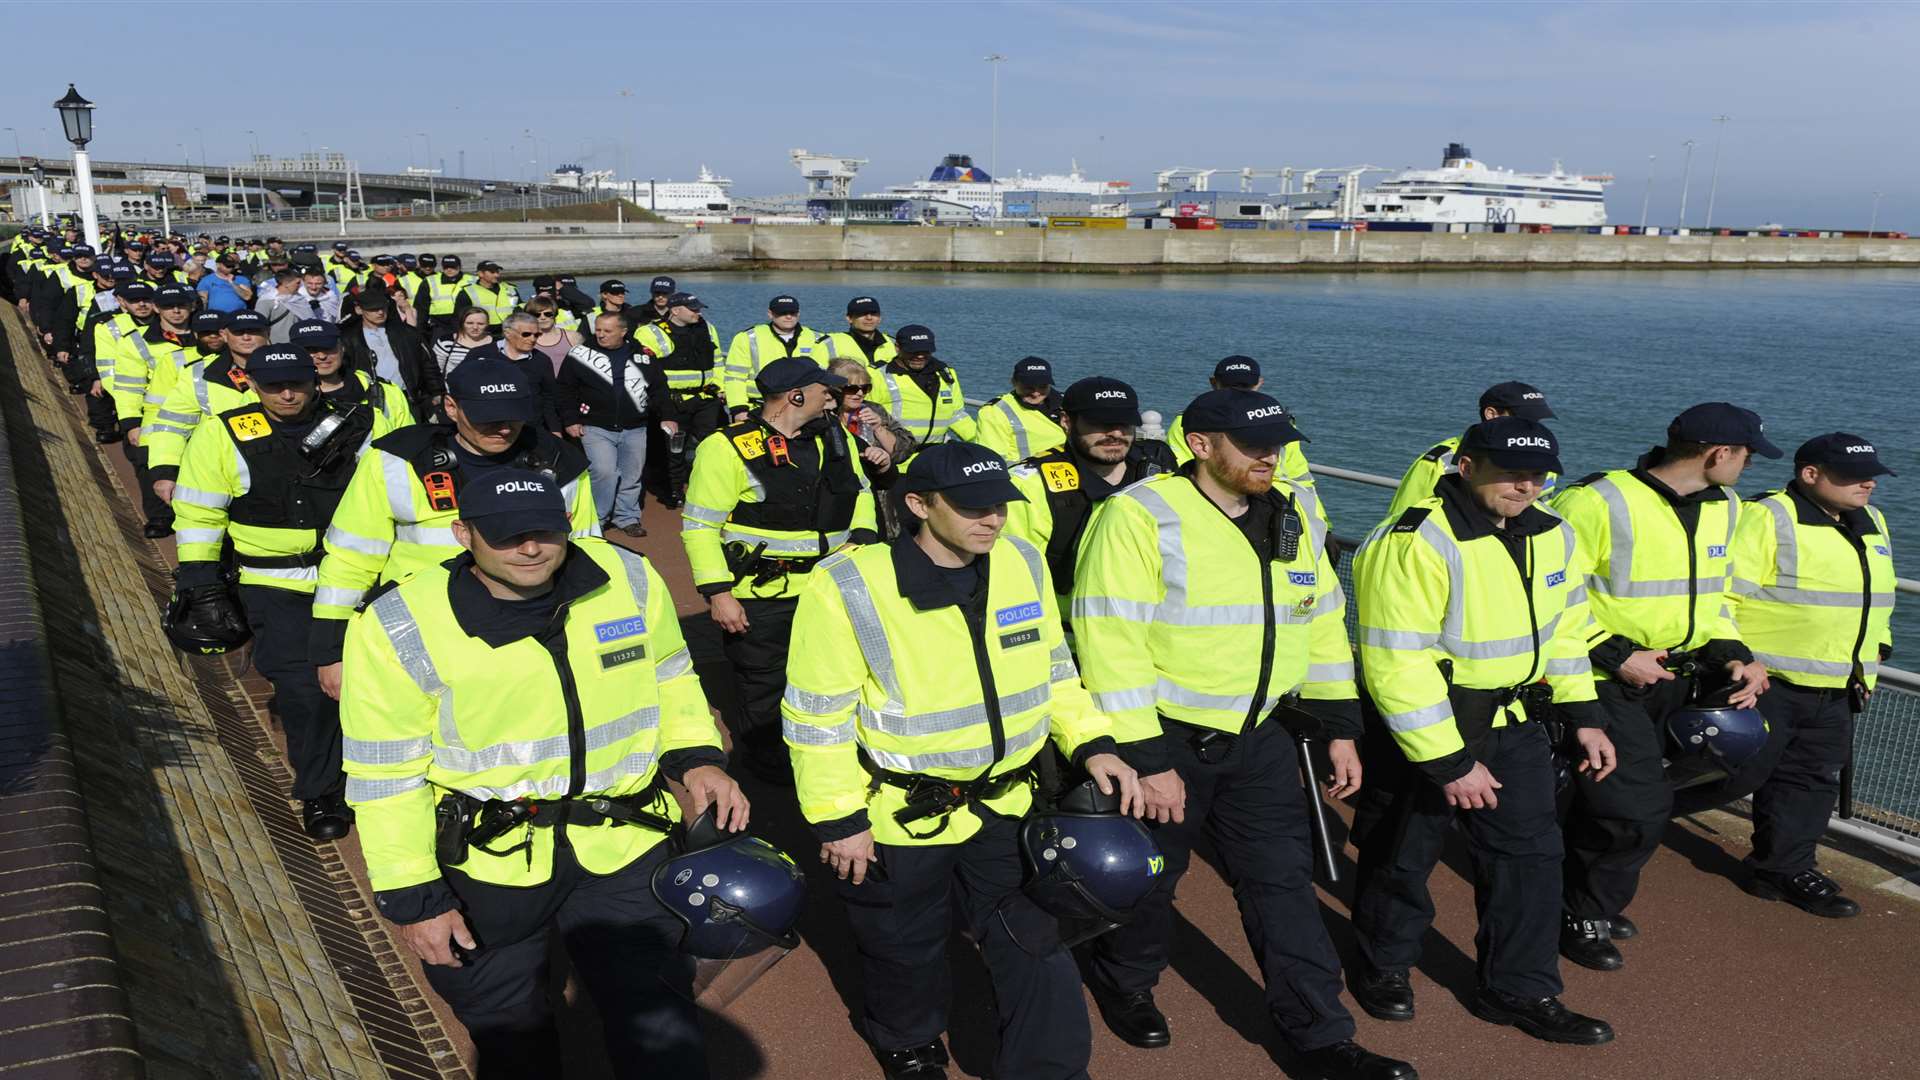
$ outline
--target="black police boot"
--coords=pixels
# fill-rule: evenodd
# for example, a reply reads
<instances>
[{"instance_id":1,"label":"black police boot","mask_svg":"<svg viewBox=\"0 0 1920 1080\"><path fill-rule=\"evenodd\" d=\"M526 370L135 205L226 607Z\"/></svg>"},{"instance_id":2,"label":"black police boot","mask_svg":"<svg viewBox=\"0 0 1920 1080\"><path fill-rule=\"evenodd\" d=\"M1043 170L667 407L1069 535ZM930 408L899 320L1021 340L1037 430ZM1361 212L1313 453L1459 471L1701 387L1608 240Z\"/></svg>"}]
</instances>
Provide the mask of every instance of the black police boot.
<instances>
[{"instance_id":1,"label":"black police boot","mask_svg":"<svg viewBox=\"0 0 1920 1080\"><path fill-rule=\"evenodd\" d=\"M1351 1039L1300 1054L1308 1075L1319 1080L1417 1080L1418 1073L1410 1063L1370 1052Z\"/></svg>"},{"instance_id":2,"label":"black police boot","mask_svg":"<svg viewBox=\"0 0 1920 1080\"><path fill-rule=\"evenodd\" d=\"M1639 930L1636 924L1623 914L1613 916L1608 920L1610 939L1614 941L1630 940L1638 936Z\"/></svg>"},{"instance_id":3,"label":"black police boot","mask_svg":"<svg viewBox=\"0 0 1920 1080\"><path fill-rule=\"evenodd\" d=\"M99 429L94 432L95 441L100 444L109 444L123 441L124 435L117 429Z\"/></svg>"},{"instance_id":4,"label":"black police boot","mask_svg":"<svg viewBox=\"0 0 1920 1080\"><path fill-rule=\"evenodd\" d=\"M1491 1023L1517 1027L1523 1032L1542 1041L1574 1045L1596 1045L1612 1041L1615 1031L1604 1021L1572 1012L1555 997L1529 999L1506 994L1486 988L1480 988L1470 1008L1476 1016Z\"/></svg>"},{"instance_id":5,"label":"black police boot","mask_svg":"<svg viewBox=\"0 0 1920 1080\"><path fill-rule=\"evenodd\" d=\"M1414 998L1407 974L1403 972L1363 969L1356 972L1349 980L1349 988L1354 998L1367 1014L1379 1020L1401 1022L1413 1020L1415 1015Z\"/></svg>"},{"instance_id":6,"label":"black police boot","mask_svg":"<svg viewBox=\"0 0 1920 1080\"><path fill-rule=\"evenodd\" d=\"M947 1080L946 1066L949 1062L948 1053L942 1042L936 1041L925 1046L891 1051L875 1051L887 1080Z\"/></svg>"},{"instance_id":7,"label":"black police boot","mask_svg":"<svg viewBox=\"0 0 1920 1080\"><path fill-rule=\"evenodd\" d=\"M353 823L353 815L339 795L303 800L302 811L302 829L310 838L320 841L331 841L341 839L347 835Z\"/></svg>"},{"instance_id":8,"label":"black police boot","mask_svg":"<svg viewBox=\"0 0 1920 1080\"><path fill-rule=\"evenodd\" d=\"M145 538L156 539L164 538L174 534L174 528L171 520L153 520L145 523L142 531Z\"/></svg>"},{"instance_id":9,"label":"black police boot","mask_svg":"<svg viewBox=\"0 0 1920 1080\"><path fill-rule=\"evenodd\" d=\"M1601 971L1617 970L1624 966L1624 959L1616 946L1612 943L1608 919L1578 919L1569 914L1564 916L1559 946L1560 955L1584 967Z\"/></svg>"},{"instance_id":10,"label":"black police boot","mask_svg":"<svg viewBox=\"0 0 1920 1080\"><path fill-rule=\"evenodd\" d=\"M1765 872L1756 872L1741 886L1746 892L1761 899L1787 902L1813 915L1828 918L1849 918L1857 915L1860 909L1857 903L1841 894L1839 885L1816 869L1809 868L1789 877Z\"/></svg>"},{"instance_id":11,"label":"black police boot","mask_svg":"<svg viewBox=\"0 0 1920 1080\"><path fill-rule=\"evenodd\" d=\"M1154 1049L1167 1047L1171 1040L1169 1025L1165 1016L1156 1006L1152 992L1148 990L1113 996L1098 992L1093 995L1102 1018L1113 1034L1130 1045L1141 1048Z\"/></svg>"}]
</instances>

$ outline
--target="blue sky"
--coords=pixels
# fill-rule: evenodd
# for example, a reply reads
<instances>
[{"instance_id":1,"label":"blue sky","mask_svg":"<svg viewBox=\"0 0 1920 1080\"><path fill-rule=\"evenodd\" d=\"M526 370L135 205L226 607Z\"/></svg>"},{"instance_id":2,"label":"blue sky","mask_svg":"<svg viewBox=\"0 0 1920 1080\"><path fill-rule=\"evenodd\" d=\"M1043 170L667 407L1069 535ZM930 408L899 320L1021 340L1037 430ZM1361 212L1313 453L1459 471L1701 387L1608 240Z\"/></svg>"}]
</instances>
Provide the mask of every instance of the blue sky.
<instances>
[{"instance_id":1,"label":"blue sky","mask_svg":"<svg viewBox=\"0 0 1920 1080\"><path fill-rule=\"evenodd\" d=\"M1703 219L1719 113L1728 115L1715 221L1865 227L1878 189L1881 228L1920 228L1920 96L1913 91L1920 4L1529 4L790 3L607 4L251 3L14 4L7 17L15 41L50 45L11 50L0 106L28 153L52 152L59 127L49 105L71 80L98 105L96 156L137 160L244 159L254 142L272 154L339 148L371 170L426 162L427 144L449 170L515 176L571 161L641 177L689 179L703 163L733 178L742 194L799 190L787 153L793 147L870 159L856 191L923 177L944 152L966 152L989 164L990 52L1001 53L999 164L1003 173L1062 171L1075 157L1089 173L1149 188L1161 167L1433 165L1447 141L1460 140L1493 165L1616 174L1608 203L1613 220L1636 222L1652 162L1652 221L1675 220L1687 138L1696 138L1688 219ZM66 47L78 23L116 39L136 25L179 49L176 98L157 94L149 65L80 64ZM222 57L239 61L234 75L214 82Z\"/></svg>"}]
</instances>

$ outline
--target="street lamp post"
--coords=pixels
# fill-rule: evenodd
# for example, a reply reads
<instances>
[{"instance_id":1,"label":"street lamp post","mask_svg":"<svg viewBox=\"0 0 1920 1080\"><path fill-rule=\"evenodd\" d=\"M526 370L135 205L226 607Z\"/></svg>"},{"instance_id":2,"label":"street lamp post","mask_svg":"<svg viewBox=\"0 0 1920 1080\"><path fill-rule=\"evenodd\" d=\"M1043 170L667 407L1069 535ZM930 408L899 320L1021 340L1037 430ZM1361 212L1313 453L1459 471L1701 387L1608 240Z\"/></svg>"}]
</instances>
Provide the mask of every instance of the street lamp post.
<instances>
[{"instance_id":1,"label":"street lamp post","mask_svg":"<svg viewBox=\"0 0 1920 1080\"><path fill-rule=\"evenodd\" d=\"M1717 189L1717 182L1725 124L1731 118L1724 114L1714 118L1713 122L1720 126L1717 134L1706 223L1707 228L1711 230Z\"/></svg>"},{"instance_id":2,"label":"street lamp post","mask_svg":"<svg viewBox=\"0 0 1920 1080\"><path fill-rule=\"evenodd\" d=\"M1693 139L1683 141L1686 151L1685 167L1683 171L1683 189L1680 204L1678 225L1684 229L1686 222L1686 211L1690 178L1691 160L1696 143Z\"/></svg>"},{"instance_id":3,"label":"street lamp post","mask_svg":"<svg viewBox=\"0 0 1920 1080\"><path fill-rule=\"evenodd\" d=\"M993 190L995 195L994 216L999 217L998 196L1000 177L997 160L998 118L998 79L1000 68L1007 58L1003 54L993 53L984 57L984 61L990 64L992 72L992 104L990 138L990 158Z\"/></svg>"},{"instance_id":4,"label":"street lamp post","mask_svg":"<svg viewBox=\"0 0 1920 1080\"><path fill-rule=\"evenodd\" d=\"M44 167L37 160L31 171L33 177L36 196L38 216L42 228L49 228L51 223L47 197L47 187Z\"/></svg>"},{"instance_id":5,"label":"street lamp post","mask_svg":"<svg viewBox=\"0 0 1920 1080\"><path fill-rule=\"evenodd\" d=\"M71 82L67 93L53 104L61 118L65 136L74 148L73 171L79 197L83 233L88 245L99 250L100 240L89 157L85 148L92 137L92 112L94 105L78 94Z\"/></svg>"},{"instance_id":6,"label":"street lamp post","mask_svg":"<svg viewBox=\"0 0 1920 1080\"><path fill-rule=\"evenodd\" d=\"M423 132L418 134L425 142L429 192L430 212L437 214L437 203L434 182L434 173L435 169L432 152L430 134Z\"/></svg>"},{"instance_id":7,"label":"street lamp post","mask_svg":"<svg viewBox=\"0 0 1920 1080\"><path fill-rule=\"evenodd\" d=\"M1867 238L1871 239L1877 226L1877 217L1878 207L1883 196L1883 192L1879 191L1873 191L1873 207Z\"/></svg>"},{"instance_id":8,"label":"street lamp post","mask_svg":"<svg viewBox=\"0 0 1920 1080\"><path fill-rule=\"evenodd\" d=\"M1645 192L1643 196L1643 207L1640 222L1640 226L1643 233L1646 227L1650 202L1651 191L1653 183L1653 167L1657 155L1648 154L1649 168Z\"/></svg>"}]
</instances>

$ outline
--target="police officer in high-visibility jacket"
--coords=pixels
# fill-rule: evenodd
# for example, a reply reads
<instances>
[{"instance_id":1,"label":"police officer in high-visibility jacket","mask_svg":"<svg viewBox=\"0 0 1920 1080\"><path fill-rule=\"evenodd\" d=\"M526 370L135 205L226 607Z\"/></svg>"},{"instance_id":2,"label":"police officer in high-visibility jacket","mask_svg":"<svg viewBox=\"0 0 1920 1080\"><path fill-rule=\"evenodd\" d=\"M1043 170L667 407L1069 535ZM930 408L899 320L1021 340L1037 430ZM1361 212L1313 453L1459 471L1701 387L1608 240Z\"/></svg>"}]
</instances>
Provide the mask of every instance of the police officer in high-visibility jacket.
<instances>
[{"instance_id":1,"label":"police officer in high-visibility jacket","mask_svg":"<svg viewBox=\"0 0 1920 1080\"><path fill-rule=\"evenodd\" d=\"M1320 920L1313 885L1314 854L1307 800L1319 796L1301 785L1290 704L1310 714L1327 739L1334 798L1358 791L1362 774L1354 742L1361 732L1351 648L1344 628L1345 599L1326 548L1326 531L1310 505L1314 493L1274 475L1284 446L1298 437L1280 404L1264 394L1228 389L1204 393L1188 407L1186 440L1195 459L1179 473L1150 476L1104 501L1080 547L1071 613L1084 680L1098 708L1112 717L1123 756L1137 770L1167 869L1130 923L1094 941L1088 959L1089 983L1109 1029L1135 1047L1166 1047L1171 1035L1152 992L1170 957L1173 892L1203 826L1224 861L1266 989L1267 1009L1283 1035L1317 1077L1393 1080L1415 1075L1411 1065L1368 1052L1353 1041L1356 1026L1340 999L1340 962Z\"/></svg>"},{"instance_id":2,"label":"police officer in high-visibility jacket","mask_svg":"<svg viewBox=\"0 0 1920 1080\"><path fill-rule=\"evenodd\" d=\"M868 480L860 465L861 443L841 428L830 413L835 403L833 390L846 382L800 357L775 360L759 373L764 404L746 419L709 436L698 448L682 514L683 539L696 588L708 598L712 618L724 632L724 650L736 676L743 713L734 719L735 746L749 768L769 782L790 783L791 767L779 735L780 707L795 607L812 571L824 557L847 545L877 540L875 508Z\"/></svg>"},{"instance_id":3,"label":"police officer in high-visibility jacket","mask_svg":"<svg viewBox=\"0 0 1920 1080\"><path fill-rule=\"evenodd\" d=\"M1262 392L1265 380L1259 362L1245 355L1233 355L1224 358L1217 363L1209 382L1213 389L1238 389L1254 392ZM1284 447L1281 463L1281 474L1296 484L1311 488L1315 483L1304 452L1305 435ZM1181 465L1193 459L1186 442L1184 416L1177 416L1168 430L1168 441ZM1289 411L1288 421L1293 424L1294 418Z\"/></svg>"},{"instance_id":4,"label":"police officer in high-visibility jacket","mask_svg":"<svg viewBox=\"0 0 1920 1080\"><path fill-rule=\"evenodd\" d=\"M1730 781L1729 797L1752 791L1754 832L1745 890L1758 897L1788 902L1815 915L1836 918L1856 916L1860 907L1814 866L1816 846L1836 805L1842 770L1850 766L1854 718L1877 687L1879 667L1892 651L1891 621L1896 581L1886 517L1869 502L1881 476L1893 475L1867 438L1837 431L1808 440L1794 454L1794 478L1783 488L1745 503L1733 549L1732 616L1742 638L1768 668L1771 687L1757 703L1769 726L1768 743L1760 755Z\"/></svg>"},{"instance_id":5,"label":"police officer in high-visibility jacket","mask_svg":"<svg viewBox=\"0 0 1920 1080\"><path fill-rule=\"evenodd\" d=\"M750 327L734 335L727 350L723 379L725 402L730 420L737 423L762 400L757 381L762 369L780 358L805 355L823 370L831 357L821 346L824 337L819 332L801 324L799 301L791 295L781 294L768 301L767 322Z\"/></svg>"},{"instance_id":6,"label":"police officer in high-visibility jacket","mask_svg":"<svg viewBox=\"0 0 1920 1080\"><path fill-rule=\"evenodd\" d=\"M404 389L368 371L345 369L345 355L337 325L323 320L304 320L295 324L289 333L290 344L305 351L314 364L322 396L342 410L357 406L365 406L373 414L372 439L414 423L411 408Z\"/></svg>"},{"instance_id":7,"label":"police officer in high-visibility jacket","mask_svg":"<svg viewBox=\"0 0 1920 1080\"><path fill-rule=\"evenodd\" d=\"M828 345L835 359L852 358L860 360L872 368L883 367L897 355L898 350L893 338L879 329L882 314L879 302L873 296L863 295L849 299L845 314L849 329L828 335Z\"/></svg>"},{"instance_id":8,"label":"police officer in high-visibility jacket","mask_svg":"<svg viewBox=\"0 0 1920 1080\"><path fill-rule=\"evenodd\" d=\"M1010 390L980 409L974 441L995 450L1011 463L1017 463L1052 451L1065 443L1066 435L1062 426L1062 397L1055 387L1051 364L1043 358L1029 355L1014 365Z\"/></svg>"},{"instance_id":9,"label":"police officer in high-visibility jacket","mask_svg":"<svg viewBox=\"0 0 1920 1080\"><path fill-rule=\"evenodd\" d=\"M1456 472L1455 459L1461 437L1456 435L1440 441L1413 461L1403 475L1396 489L1386 517L1395 519L1410 506L1432 496L1435 485L1442 477ZM1483 392L1479 399L1480 420L1484 421L1503 416L1516 416L1535 421L1554 419L1555 414L1542 391L1526 383L1510 381L1494 385ZM1558 479L1558 473L1549 473L1540 497L1549 498Z\"/></svg>"},{"instance_id":10,"label":"police officer in high-visibility jacket","mask_svg":"<svg viewBox=\"0 0 1920 1080\"><path fill-rule=\"evenodd\" d=\"M822 841L821 860L833 868L862 959L866 1035L888 1077L943 1078L949 990L943 976L955 899L992 979L1000 1036L993 1074L1042 1080L1086 1078L1091 1034L1073 960L1061 945L1057 924L1023 893L1019 824L1032 808L1032 773L1049 737L1107 791L1119 790L1124 810L1139 816L1136 774L1115 754L1110 722L1090 701L1068 652L1043 557L1033 545L1001 535L1007 504L1020 499L999 456L978 445L948 444L924 450L903 480L912 530L889 545L874 545L824 561L813 575L795 621L795 635L808 646L791 657L782 712L802 811Z\"/></svg>"},{"instance_id":11,"label":"police officer in high-visibility jacket","mask_svg":"<svg viewBox=\"0 0 1920 1080\"><path fill-rule=\"evenodd\" d=\"M502 267L496 261L484 260L476 265L477 277L460 290L458 307L478 307L487 312L490 330L496 337L500 335L505 319L519 307L520 299L516 285L501 281Z\"/></svg>"},{"instance_id":12,"label":"police officer in high-visibility jacket","mask_svg":"<svg viewBox=\"0 0 1920 1080\"><path fill-rule=\"evenodd\" d=\"M179 423L166 405L158 402L156 390L166 388L176 373L175 353L194 346L191 324L196 295L190 287L175 283L154 291L153 309L157 314L151 324L119 339L113 367L116 411L126 439L126 451L140 489L146 537L157 538L172 534L172 516L165 490L178 463L192 425Z\"/></svg>"},{"instance_id":13,"label":"police officer in high-visibility jacket","mask_svg":"<svg viewBox=\"0 0 1920 1080\"><path fill-rule=\"evenodd\" d=\"M667 392L661 416L679 425L677 433L669 437L667 465L669 490L663 502L670 507L682 506L691 475L693 455L702 442L721 427L725 415L722 359L718 329L702 315L708 306L694 293L678 292L670 295L666 318L646 325L663 351L656 351L666 380ZM655 349L643 339L643 346Z\"/></svg>"},{"instance_id":14,"label":"police officer in high-visibility jacket","mask_svg":"<svg viewBox=\"0 0 1920 1080\"><path fill-rule=\"evenodd\" d=\"M1054 586L1066 605L1073 587L1078 549L1097 506L1119 490L1150 475L1178 469L1171 450L1164 442L1136 436L1142 419L1133 387L1117 379L1093 377L1073 383L1062 396L1066 443L1049 452L1025 460L1011 469L1010 478L1026 498L1009 505L1005 534L1025 540L1044 551Z\"/></svg>"},{"instance_id":15,"label":"police officer in high-visibility jacket","mask_svg":"<svg viewBox=\"0 0 1920 1080\"><path fill-rule=\"evenodd\" d=\"M1741 510L1733 487L1754 454L1779 458L1756 413L1718 401L1689 407L1669 424L1666 445L1649 451L1634 468L1589 476L1556 495L1552 508L1574 526L1593 619L1588 635L1589 653L1619 767L1603 784L1579 774L1565 828L1565 916L1561 937L1562 955L1594 970L1617 970L1625 961L1614 942L1634 936L1639 929L1623 914L1637 891L1640 872L1658 846L1674 807L1674 793L1665 776L1666 718L1697 696L1730 687L1733 707L1751 706L1767 685L1767 667L1755 659L1729 618L1731 551Z\"/></svg>"},{"instance_id":16,"label":"police officer in high-visibility jacket","mask_svg":"<svg viewBox=\"0 0 1920 1080\"><path fill-rule=\"evenodd\" d=\"M1547 474L1561 470L1554 435L1536 420L1505 416L1477 423L1459 442L1457 471L1440 479L1429 496L1377 527L1355 555L1354 574L1367 731L1364 754L1368 785L1358 798L1353 834L1360 852L1352 921L1365 964L1349 978L1356 1001L1375 1018L1405 1022L1415 1015L1408 970L1417 963L1434 915L1427 883L1457 818L1467 840L1479 916L1479 987L1471 1008L1477 1015L1551 1042L1591 1045L1612 1040L1611 1026L1562 1006L1557 954L1563 850L1556 810L1556 773L1546 711L1556 709L1579 744L1579 767L1603 781L1615 764L1586 655L1586 586L1579 576L1574 531L1558 516L1535 507Z\"/></svg>"},{"instance_id":17,"label":"police officer in high-visibility jacket","mask_svg":"<svg viewBox=\"0 0 1920 1080\"><path fill-rule=\"evenodd\" d=\"M148 439L151 486L162 498L171 501L174 476L183 455L187 438L206 419L255 400L246 370L251 358L268 345L268 320L261 313L248 310L229 315L222 330L222 347L216 355L175 367L171 386L167 389L164 401L155 408L152 438Z\"/></svg>"},{"instance_id":18,"label":"police officer in high-visibility jacket","mask_svg":"<svg viewBox=\"0 0 1920 1080\"><path fill-rule=\"evenodd\" d=\"M462 272L462 260L456 255L441 256L437 261L439 273L434 273L427 264L435 257L424 254L421 258L426 276L414 295L413 301L415 309L426 316L432 334L435 338L453 334L455 317L463 307L462 294L477 279Z\"/></svg>"},{"instance_id":19,"label":"police officer in high-visibility jacket","mask_svg":"<svg viewBox=\"0 0 1920 1080\"><path fill-rule=\"evenodd\" d=\"M975 419L965 411L965 399L957 371L935 356L936 343L933 332L925 326L911 325L901 327L894 340L899 354L877 370L871 402L887 410L921 446L929 446L950 437L972 441L978 429Z\"/></svg>"},{"instance_id":20,"label":"police officer in high-visibility jacket","mask_svg":"<svg viewBox=\"0 0 1920 1080\"><path fill-rule=\"evenodd\" d=\"M685 926L651 889L654 871L672 854L665 831L681 814L662 781L684 784L696 815L711 807L721 828L745 828L748 803L724 770L725 761L664 581L644 558L596 539L576 538L561 484L541 473L506 467L479 473L458 490L459 515L450 527L464 553L380 593L351 624L342 707L348 799L359 815L361 845L378 908L473 1039L480 1076L557 1076L562 1049L546 982L556 932L598 1008L609 1058L618 1077L706 1077L708 1073L686 956L676 949Z\"/></svg>"},{"instance_id":21,"label":"police officer in high-visibility jacket","mask_svg":"<svg viewBox=\"0 0 1920 1080\"><path fill-rule=\"evenodd\" d=\"M458 514L457 494L471 477L491 469L510 467L548 474L568 497L575 538L600 535L584 452L533 422L541 413L537 388L517 366L495 357L470 357L448 377L448 394L442 403L451 423L406 426L377 439L361 459L324 538L326 555L319 567L312 652L322 686L338 698L346 623L369 589L382 582L400 580L458 554L459 544L450 529Z\"/></svg>"},{"instance_id":22,"label":"police officer in high-visibility jacket","mask_svg":"<svg viewBox=\"0 0 1920 1080\"><path fill-rule=\"evenodd\" d=\"M223 544L231 543L238 574L241 605L253 634L252 664L274 687L275 712L285 729L293 780L292 797L302 801L302 827L313 839L334 840L347 834L353 817L344 800L338 707L317 683L307 652L321 533L339 501L372 426L369 410L337 411L319 395L313 364L299 348L273 345L256 357L251 369L258 398L199 425L187 445L175 493L181 590L221 584Z\"/></svg>"}]
</instances>

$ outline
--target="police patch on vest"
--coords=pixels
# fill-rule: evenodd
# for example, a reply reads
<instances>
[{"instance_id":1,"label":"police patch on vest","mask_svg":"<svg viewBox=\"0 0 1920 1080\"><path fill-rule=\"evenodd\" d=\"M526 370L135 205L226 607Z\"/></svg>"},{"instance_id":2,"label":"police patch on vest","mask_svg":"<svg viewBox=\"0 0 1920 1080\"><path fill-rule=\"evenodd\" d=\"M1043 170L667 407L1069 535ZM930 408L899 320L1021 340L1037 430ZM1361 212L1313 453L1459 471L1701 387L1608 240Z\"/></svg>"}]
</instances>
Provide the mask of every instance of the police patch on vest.
<instances>
[{"instance_id":1,"label":"police patch on vest","mask_svg":"<svg viewBox=\"0 0 1920 1080\"><path fill-rule=\"evenodd\" d=\"M1005 627L1018 623L1041 618L1043 613L1042 605L1038 600L1024 604L1000 609L995 612L996 625L1000 627Z\"/></svg>"},{"instance_id":2,"label":"police patch on vest","mask_svg":"<svg viewBox=\"0 0 1920 1080\"><path fill-rule=\"evenodd\" d=\"M1878 555L1890 557L1890 549L1884 545L1874 545L1874 550Z\"/></svg>"},{"instance_id":3,"label":"police patch on vest","mask_svg":"<svg viewBox=\"0 0 1920 1080\"><path fill-rule=\"evenodd\" d=\"M765 455L767 451L765 438L763 433L759 431L750 431L733 436L732 440L741 456L746 459L755 459Z\"/></svg>"},{"instance_id":4,"label":"police patch on vest","mask_svg":"<svg viewBox=\"0 0 1920 1080\"><path fill-rule=\"evenodd\" d=\"M1040 468L1043 479L1048 490L1054 492L1063 492L1077 490L1080 486L1080 478L1076 467L1071 462L1050 462L1041 464Z\"/></svg>"},{"instance_id":5,"label":"police patch on vest","mask_svg":"<svg viewBox=\"0 0 1920 1080\"><path fill-rule=\"evenodd\" d=\"M1566 577L1565 570L1548 573L1545 579L1545 585L1550 588L1564 584Z\"/></svg>"},{"instance_id":6,"label":"police patch on vest","mask_svg":"<svg viewBox=\"0 0 1920 1080\"><path fill-rule=\"evenodd\" d=\"M1317 571L1288 571L1288 579L1291 584L1303 586L1312 586L1316 584L1317 578Z\"/></svg>"},{"instance_id":7,"label":"police patch on vest","mask_svg":"<svg viewBox=\"0 0 1920 1080\"><path fill-rule=\"evenodd\" d=\"M625 648L601 654L599 658L603 670L609 669L645 659L646 655L646 646L642 644L637 644Z\"/></svg>"},{"instance_id":8,"label":"police patch on vest","mask_svg":"<svg viewBox=\"0 0 1920 1080\"><path fill-rule=\"evenodd\" d=\"M1037 642L1041 640L1040 630L1037 626L1006 634L1000 635L1000 643L1003 650Z\"/></svg>"},{"instance_id":9,"label":"police patch on vest","mask_svg":"<svg viewBox=\"0 0 1920 1080\"><path fill-rule=\"evenodd\" d=\"M1726 557L1727 549L1725 545L1710 545L1707 549L1707 558L1722 558Z\"/></svg>"},{"instance_id":10,"label":"police patch on vest","mask_svg":"<svg viewBox=\"0 0 1920 1080\"><path fill-rule=\"evenodd\" d=\"M597 642L604 644L616 640L646 633L645 620L643 616L636 615L627 618L600 623L594 626L594 631Z\"/></svg>"},{"instance_id":11,"label":"police patch on vest","mask_svg":"<svg viewBox=\"0 0 1920 1080\"><path fill-rule=\"evenodd\" d=\"M272 435L272 428L264 417L255 412L228 417L228 424L235 438L241 441L250 441Z\"/></svg>"}]
</instances>

